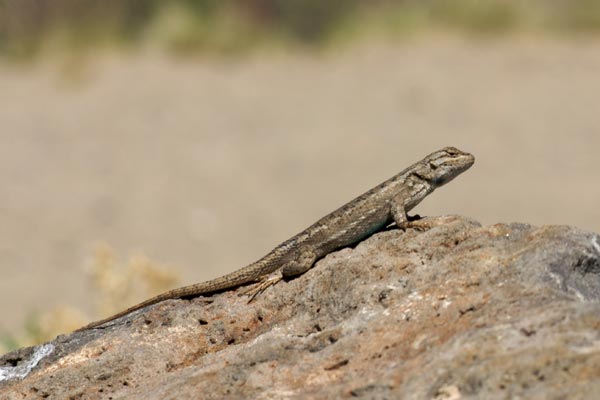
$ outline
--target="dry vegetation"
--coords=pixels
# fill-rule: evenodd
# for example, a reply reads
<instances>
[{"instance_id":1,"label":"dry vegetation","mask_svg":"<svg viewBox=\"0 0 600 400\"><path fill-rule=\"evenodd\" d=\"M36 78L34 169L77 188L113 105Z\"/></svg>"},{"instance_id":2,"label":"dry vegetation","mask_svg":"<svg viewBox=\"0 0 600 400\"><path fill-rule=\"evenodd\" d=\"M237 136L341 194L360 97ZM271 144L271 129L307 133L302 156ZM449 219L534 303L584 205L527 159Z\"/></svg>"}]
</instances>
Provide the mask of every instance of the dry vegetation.
<instances>
[{"instance_id":1,"label":"dry vegetation","mask_svg":"<svg viewBox=\"0 0 600 400\"><path fill-rule=\"evenodd\" d=\"M21 333L15 335L5 334L0 336L0 354L21 347L30 346L49 341L60 334L72 331L95 319L110 315L122 310L124 304L132 304L172 288L178 284L179 278L173 267L156 264L142 254L134 254L125 262L118 259L113 249L105 244L98 244L90 257L89 268L89 275L94 294L96 298L95 315L91 318L78 308L71 306L59 306L41 314L31 313Z\"/></svg>"},{"instance_id":2,"label":"dry vegetation","mask_svg":"<svg viewBox=\"0 0 600 400\"><path fill-rule=\"evenodd\" d=\"M435 29L446 29L479 34L498 34L515 31L570 32L597 33L600 29L600 3L595 0L437 0L377 0L366 2L351 0L332 0L325 2L317 0L188 0L139 1L133 0L0 0L0 54L13 59L29 59L47 51L54 51L58 48L74 51L83 51L106 45L133 48L149 43L177 53L202 52L220 52L237 53L250 48L268 44L320 46L354 38L358 34L374 31L395 35L403 35Z\"/></svg>"}]
</instances>

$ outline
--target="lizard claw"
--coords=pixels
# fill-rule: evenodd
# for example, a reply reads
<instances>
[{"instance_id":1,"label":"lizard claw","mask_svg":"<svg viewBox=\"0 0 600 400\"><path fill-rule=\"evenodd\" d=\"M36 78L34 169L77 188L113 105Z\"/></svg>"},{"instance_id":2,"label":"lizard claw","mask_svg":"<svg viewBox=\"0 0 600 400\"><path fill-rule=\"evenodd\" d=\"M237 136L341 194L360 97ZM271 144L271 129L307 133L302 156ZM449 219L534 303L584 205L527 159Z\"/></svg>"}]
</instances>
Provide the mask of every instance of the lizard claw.
<instances>
[{"instance_id":1,"label":"lizard claw","mask_svg":"<svg viewBox=\"0 0 600 400\"><path fill-rule=\"evenodd\" d=\"M241 292L240 295L249 295L248 303L251 303L257 296L265 291L269 287L277 283L283 279L281 272L277 272L274 274L272 274L265 277L254 286L248 289Z\"/></svg>"}]
</instances>

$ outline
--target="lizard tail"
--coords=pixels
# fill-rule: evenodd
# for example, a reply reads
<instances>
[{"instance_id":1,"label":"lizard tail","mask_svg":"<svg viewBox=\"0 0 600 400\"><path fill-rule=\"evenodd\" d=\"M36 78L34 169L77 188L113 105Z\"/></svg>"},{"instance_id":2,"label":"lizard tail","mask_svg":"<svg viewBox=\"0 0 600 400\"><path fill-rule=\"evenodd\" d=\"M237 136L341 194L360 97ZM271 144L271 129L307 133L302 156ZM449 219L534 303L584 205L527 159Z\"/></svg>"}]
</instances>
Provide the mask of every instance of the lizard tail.
<instances>
[{"instance_id":1,"label":"lizard tail","mask_svg":"<svg viewBox=\"0 0 600 400\"><path fill-rule=\"evenodd\" d=\"M282 255L287 254L287 247L285 246L273 251L258 261L230 274L208 281L179 288L168 291L146 300L111 316L88 324L74 331L77 332L97 327L111 321L143 308L166 300L214 293L222 290L236 287L248 283L257 281L263 276L273 271L278 265L281 259Z\"/></svg>"},{"instance_id":2,"label":"lizard tail","mask_svg":"<svg viewBox=\"0 0 600 400\"><path fill-rule=\"evenodd\" d=\"M92 322L74 331L77 332L97 327L113 320L124 316L130 313L151 305L155 304L168 299L183 297L187 295L190 288L195 285L190 286L184 287L172 290L158 295L135 305L106 318Z\"/></svg>"}]
</instances>

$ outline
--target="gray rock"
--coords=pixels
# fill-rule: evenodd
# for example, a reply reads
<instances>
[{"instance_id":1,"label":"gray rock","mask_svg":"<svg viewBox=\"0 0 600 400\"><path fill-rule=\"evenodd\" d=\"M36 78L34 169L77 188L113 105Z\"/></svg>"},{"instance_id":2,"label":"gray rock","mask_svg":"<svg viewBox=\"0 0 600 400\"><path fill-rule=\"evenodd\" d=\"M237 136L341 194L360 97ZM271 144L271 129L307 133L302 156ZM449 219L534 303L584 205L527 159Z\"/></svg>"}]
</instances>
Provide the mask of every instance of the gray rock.
<instances>
[{"instance_id":1,"label":"gray rock","mask_svg":"<svg viewBox=\"0 0 600 400\"><path fill-rule=\"evenodd\" d=\"M565 226L534 227L522 224L500 224L483 227L469 219L452 216L426 219L429 231L390 230L374 235L354 248L345 248L320 260L314 269L293 280L271 287L251 304L237 290L191 300L170 300L125 317L108 327L58 337L50 344L55 347L23 378L14 376L0 384L1 399L45 398L118 399L257 398L261 399L350 398L379 399L507 399L597 399L600 391L600 236ZM39 357L40 348L18 350L0 358L0 365L6 373Z\"/></svg>"}]
</instances>

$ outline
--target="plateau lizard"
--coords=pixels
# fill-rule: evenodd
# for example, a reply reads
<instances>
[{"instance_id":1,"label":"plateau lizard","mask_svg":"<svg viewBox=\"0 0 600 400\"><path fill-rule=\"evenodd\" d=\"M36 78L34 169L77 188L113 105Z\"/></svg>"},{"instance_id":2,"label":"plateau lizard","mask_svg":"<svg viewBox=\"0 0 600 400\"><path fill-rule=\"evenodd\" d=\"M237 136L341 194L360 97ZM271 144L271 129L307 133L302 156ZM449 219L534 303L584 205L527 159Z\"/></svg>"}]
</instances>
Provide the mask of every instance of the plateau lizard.
<instances>
[{"instance_id":1,"label":"plateau lizard","mask_svg":"<svg viewBox=\"0 0 600 400\"><path fill-rule=\"evenodd\" d=\"M406 214L434 190L448 182L469 168L474 162L474 156L452 147L446 147L427 156L420 161L322 218L306 229L276 247L261 259L241 269L212 280L175 289L158 295L107 318L89 324L76 331L94 328L150 305L169 299L199 296L237 287L248 283L259 282L251 298L282 279L297 276L309 270L317 260L337 249L354 244L395 222L399 228L406 229L413 223Z\"/></svg>"}]
</instances>

